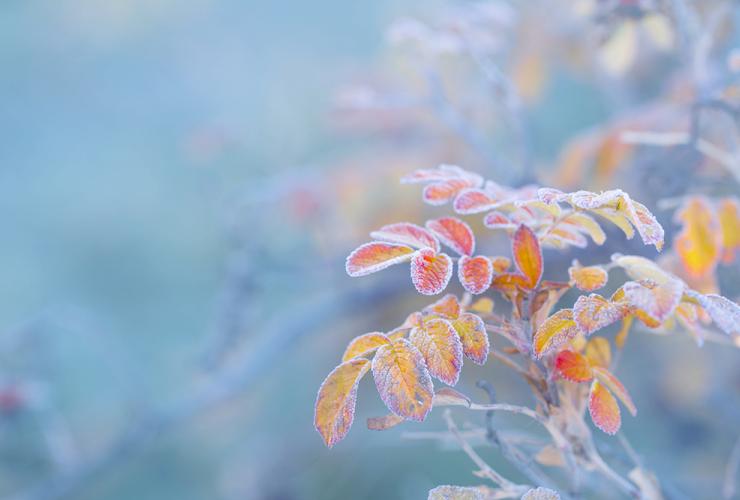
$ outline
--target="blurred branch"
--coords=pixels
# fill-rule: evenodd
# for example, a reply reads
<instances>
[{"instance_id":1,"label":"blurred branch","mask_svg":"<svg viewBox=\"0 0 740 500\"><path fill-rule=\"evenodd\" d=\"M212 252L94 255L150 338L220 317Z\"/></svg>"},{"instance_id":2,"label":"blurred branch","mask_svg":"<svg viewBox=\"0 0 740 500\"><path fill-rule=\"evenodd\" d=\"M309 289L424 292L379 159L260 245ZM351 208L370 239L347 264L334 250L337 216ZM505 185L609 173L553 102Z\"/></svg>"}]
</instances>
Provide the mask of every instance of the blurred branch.
<instances>
[{"instance_id":1,"label":"blurred branch","mask_svg":"<svg viewBox=\"0 0 740 500\"><path fill-rule=\"evenodd\" d=\"M729 456L725 471L722 493L724 499L728 500L734 497L737 490L737 480L738 472L740 472L740 436L735 443Z\"/></svg>"},{"instance_id":2,"label":"blurred branch","mask_svg":"<svg viewBox=\"0 0 740 500\"><path fill-rule=\"evenodd\" d=\"M368 301L393 298L403 292L404 288L391 279L374 288L342 290L312 300L300 308L260 329L263 333L258 338L255 347L245 352L242 359L219 372L202 388L193 388L178 401L142 417L89 460L68 471L43 480L37 485L22 493L7 498L11 500L57 500L70 497L98 476L130 458L140 449L150 445L164 433L171 432L198 416L238 395L246 392L271 369L274 363L301 340L326 323L337 310L344 314L351 314L363 309Z\"/></svg>"}]
</instances>

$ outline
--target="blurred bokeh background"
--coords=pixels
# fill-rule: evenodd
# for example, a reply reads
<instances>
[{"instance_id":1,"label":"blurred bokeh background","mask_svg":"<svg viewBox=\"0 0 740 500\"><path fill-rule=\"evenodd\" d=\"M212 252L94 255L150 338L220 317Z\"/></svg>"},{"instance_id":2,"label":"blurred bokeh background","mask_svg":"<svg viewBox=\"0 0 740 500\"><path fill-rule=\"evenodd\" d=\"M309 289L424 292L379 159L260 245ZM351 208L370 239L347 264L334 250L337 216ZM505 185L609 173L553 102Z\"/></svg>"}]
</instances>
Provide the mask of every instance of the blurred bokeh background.
<instances>
[{"instance_id":1,"label":"blurred bokeh background","mask_svg":"<svg viewBox=\"0 0 740 500\"><path fill-rule=\"evenodd\" d=\"M441 211L421 206L418 188L397 186L400 176L413 169L453 161L503 183L539 182L565 188L623 187L654 210L672 235L672 210L661 210L658 201L690 194L738 195L737 180L722 167L683 147L623 151L613 145L612 131L637 124L653 130L687 130L691 98L701 94L737 97L731 55L738 43L736 3L689 2L701 23L686 35L673 11L654 27L628 16L628 22L651 34L634 42L621 40L623 19L595 24L591 11L573 11L567 2L535 2L525 10L500 1L487 10L466 10L479 4L407 0L339 1L5 0L0 7L0 224L0 498L118 500L422 498L436 484L478 484L466 457L456 447L401 436L406 431L443 430L439 416L382 433L365 430L364 419L384 412L370 380L362 382L355 427L346 440L328 451L312 426L314 394L352 337L367 331L391 329L426 301L415 296L405 271L398 269L357 281L344 276L344 257L377 226ZM709 343L699 350L688 335L635 335L619 371L640 410L638 418L626 418L623 426L647 464L670 483L675 498L717 498L726 460L740 429L740 367L737 348ZM475 43L513 80L492 91L448 36L421 40L419 24L393 22L410 17L477 30ZM483 399L474 382L482 377L495 382L501 400L530 404L526 389L493 363L466 367L460 390ZM573 255L585 263L604 262L612 252L648 252L611 230L609 248L553 255L549 276L562 279ZM719 113L706 133L719 133L737 163L738 130ZM697 69L686 59L715 17L705 66ZM717 285L732 299L740 294L737 264L724 267ZM598 50L609 50L624 62L598 66ZM483 247L504 254L507 240L494 236ZM492 449L482 450L491 463L516 476Z\"/></svg>"}]
</instances>

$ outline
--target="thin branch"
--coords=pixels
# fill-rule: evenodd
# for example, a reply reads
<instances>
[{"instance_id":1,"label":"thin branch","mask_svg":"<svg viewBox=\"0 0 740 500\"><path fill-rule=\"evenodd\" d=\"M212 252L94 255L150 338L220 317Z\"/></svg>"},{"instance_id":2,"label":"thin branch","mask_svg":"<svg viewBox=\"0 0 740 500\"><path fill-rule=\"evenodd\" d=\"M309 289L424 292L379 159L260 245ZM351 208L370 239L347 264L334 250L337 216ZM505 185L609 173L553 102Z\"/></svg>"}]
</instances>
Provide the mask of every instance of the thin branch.
<instances>
[{"instance_id":1,"label":"thin branch","mask_svg":"<svg viewBox=\"0 0 740 500\"><path fill-rule=\"evenodd\" d=\"M735 494L737 490L737 477L740 470L740 437L739 437L732 449L726 465L722 491L723 498L727 500L731 499Z\"/></svg>"}]
</instances>

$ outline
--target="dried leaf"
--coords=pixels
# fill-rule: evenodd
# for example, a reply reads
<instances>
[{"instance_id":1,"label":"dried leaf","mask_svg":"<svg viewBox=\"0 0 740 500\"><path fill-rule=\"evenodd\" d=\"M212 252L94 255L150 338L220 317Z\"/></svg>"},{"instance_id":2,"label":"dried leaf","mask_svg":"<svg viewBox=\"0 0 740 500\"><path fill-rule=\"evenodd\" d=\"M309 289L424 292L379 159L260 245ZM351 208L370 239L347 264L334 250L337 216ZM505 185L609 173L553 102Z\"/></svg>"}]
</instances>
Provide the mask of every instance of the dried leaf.
<instances>
[{"instance_id":1,"label":"dried leaf","mask_svg":"<svg viewBox=\"0 0 740 500\"><path fill-rule=\"evenodd\" d=\"M629 394L626 389L616 377L610 371L598 366L594 366L593 369L596 379L609 389L627 408L630 413L634 416L637 414L637 410Z\"/></svg>"},{"instance_id":2,"label":"dried leaf","mask_svg":"<svg viewBox=\"0 0 740 500\"><path fill-rule=\"evenodd\" d=\"M463 362L463 350L461 340L454 328L446 319L433 319L425 322L424 326L415 328L411 331L409 339L423 356L430 374L448 385L456 385Z\"/></svg>"},{"instance_id":3,"label":"dried leaf","mask_svg":"<svg viewBox=\"0 0 740 500\"><path fill-rule=\"evenodd\" d=\"M490 350L489 340L483 320L475 314L469 313L464 313L456 320L451 323L461 340L464 354L477 364L482 365L486 362L488 354Z\"/></svg>"},{"instance_id":4,"label":"dried leaf","mask_svg":"<svg viewBox=\"0 0 740 500\"><path fill-rule=\"evenodd\" d=\"M434 396L433 403L433 407L450 406L459 406L470 407L472 403L470 399L463 394L448 387L444 387L437 390Z\"/></svg>"},{"instance_id":5,"label":"dried leaf","mask_svg":"<svg viewBox=\"0 0 740 500\"><path fill-rule=\"evenodd\" d=\"M525 225L521 225L514 234L512 242L512 250L514 261L518 270L526 277L526 284L529 289L534 289L539 282L543 271L543 261L541 251L537 237L531 229Z\"/></svg>"},{"instance_id":6,"label":"dried leaf","mask_svg":"<svg viewBox=\"0 0 740 500\"><path fill-rule=\"evenodd\" d=\"M414 249L404 245L376 242L370 242L359 247L349 255L346 261L346 271L349 276L356 277L367 275L384 269L392 265L411 260L414 254Z\"/></svg>"},{"instance_id":7,"label":"dried leaf","mask_svg":"<svg viewBox=\"0 0 740 500\"><path fill-rule=\"evenodd\" d=\"M475 246L475 239L472 230L466 223L459 219L454 217L444 217L442 218L427 221L426 226L441 242L461 255L472 256Z\"/></svg>"},{"instance_id":8,"label":"dried leaf","mask_svg":"<svg viewBox=\"0 0 740 500\"><path fill-rule=\"evenodd\" d=\"M420 249L414 255L411 261L411 273L412 281L418 292L424 295L433 295L441 293L446 287L451 277L453 269L452 261L449 256L443 253L436 254L432 249Z\"/></svg>"},{"instance_id":9,"label":"dried leaf","mask_svg":"<svg viewBox=\"0 0 740 500\"><path fill-rule=\"evenodd\" d=\"M354 416L358 383L370 367L370 361L363 358L356 358L339 365L326 377L319 390L315 406L314 426L322 437L326 445L331 448L339 441L345 437L353 422Z\"/></svg>"},{"instance_id":10,"label":"dried leaf","mask_svg":"<svg viewBox=\"0 0 740 500\"><path fill-rule=\"evenodd\" d=\"M592 380L594 375L589 360L584 356L576 352L569 350L564 350L559 352L555 360L555 368L560 375L567 380L574 382L586 382Z\"/></svg>"},{"instance_id":11,"label":"dried leaf","mask_svg":"<svg viewBox=\"0 0 740 500\"><path fill-rule=\"evenodd\" d=\"M406 420L402 417L394 414L383 415L385 416L375 417L371 417L367 419L367 428L370 430L381 431L389 429L398 425Z\"/></svg>"},{"instance_id":12,"label":"dried leaf","mask_svg":"<svg viewBox=\"0 0 740 500\"><path fill-rule=\"evenodd\" d=\"M573 317L580 330L583 334L588 335L617 321L623 317L624 313L622 308L616 305L597 294L592 294L588 296L580 296L577 300L573 308Z\"/></svg>"},{"instance_id":13,"label":"dried leaf","mask_svg":"<svg viewBox=\"0 0 740 500\"><path fill-rule=\"evenodd\" d=\"M589 412L592 420L599 429L608 434L613 435L618 431L621 425L621 420L620 411L616 400L612 394L598 380L594 380L592 384L589 396Z\"/></svg>"},{"instance_id":14,"label":"dried leaf","mask_svg":"<svg viewBox=\"0 0 740 500\"><path fill-rule=\"evenodd\" d=\"M371 353L383 345L390 343L389 339L383 334L379 332L371 332L357 337L352 340L347 347L342 357L343 362L347 361L351 359Z\"/></svg>"},{"instance_id":15,"label":"dried leaf","mask_svg":"<svg viewBox=\"0 0 740 500\"><path fill-rule=\"evenodd\" d=\"M535 456L536 461L543 465L553 467L564 467L566 463L565 459L560 451L553 445L550 444L543 447Z\"/></svg>"},{"instance_id":16,"label":"dried leaf","mask_svg":"<svg viewBox=\"0 0 740 500\"><path fill-rule=\"evenodd\" d=\"M409 420L423 421L432 408L433 392L433 384L422 355L410 342L404 339L400 339L389 345L382 346L377 352L372 362L372 371L379 395L390 411Z\"/></svg>"},{"instance_id":17,"label":"dried leaf","mask_svg":"<svg viewBox=\"0 0 740 500\"><path fill-rule=\"evenodd\" d=\"M576 263L571 267L569 269L569 273L570 279L574 282L575 286L581 290L589 292L602 288L607 282L608 278L608 274L601 266L594 266L582 267Z\"/></svg>"},{"instance_id":18,"label":"dried leaf","mask_svg":"<svg viewBox=\"0 0 740 500\"><path fill-rule=\"evenodd\" d=\"M704 276L714 270L720 257L721 234L719 230L719 225L712 208L707 200L701 197L691 197L676 214L677 221L682 223L682 230L674 240L674 246L684 268L689 276L696 277Z\"/></svg>"},{"instance_id":19,"label":"dried leaf","mask_svg":"<svg viewBox=\"0 0 740 500\"><path fill-rule=\"evenodd\" d=\"M573 318L573 310L569 309L564 309L555 313L542 323L535 334L533 340L534 353L538 358L569 341L579 333L578 327Z\"/></svg>"},{"instance_id":20,"label":"dried leaf","mask_svg":"<svg viewBox=\"0 0 740 500\"><path fill-rule=\"evenodd\" d=\"M406 245L416 248L431 248L437 252L440 252L440 245L437 239L426 229L411 223L402 222L384 226L378 230L371 233L370 236L375 239L387 242Z\"/></svg>"},{"instance_id":21,"label":"dried leaf","mask_svg":"<svg viewBox=\"0 0 740 500\"><path fill-rule=\"evenodd\" d=\"M477 256L473 257L463 256L458 260L458 278L465 290L475 295L485 292L490 286L493 276L493 267L491 262L486 256Z\"/></svg>"}]
</instances>

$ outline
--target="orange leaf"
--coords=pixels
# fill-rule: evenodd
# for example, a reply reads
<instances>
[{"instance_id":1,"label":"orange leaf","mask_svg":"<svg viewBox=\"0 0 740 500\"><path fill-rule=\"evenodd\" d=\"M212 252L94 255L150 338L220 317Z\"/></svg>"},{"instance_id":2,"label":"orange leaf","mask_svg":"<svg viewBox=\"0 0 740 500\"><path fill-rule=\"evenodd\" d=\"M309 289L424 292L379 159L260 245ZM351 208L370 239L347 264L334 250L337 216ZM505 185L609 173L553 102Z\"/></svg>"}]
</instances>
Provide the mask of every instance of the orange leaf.
<instances>
[{"instance_id":1,"label":"orange leaf","mask_svg":"<svg viewBox=\"0 0 740 500\"><path fill-rule=\"evenodd\" d=\"M434 319L426 322L423 327L415 327L410 334L409 339L423 356L430 374L448 385L456 385L463 362L463 350L461 340L454 328L447 320L439 319Z\"/></svg>"},{"instance_id":2,"label":"orange leaf","mask_svg":"<svg viewBox=\"0 0 740 500\"><path fill-rule=\"evenodd\" d=\"M456 320L451 323L461 340L464 354L474 362L480 365L485 364L490 348L489 341L484 322L481 318L474 314L470 313L464 313Z\"/></svg>"},{"instance_id":3,"label":"orange leaf","mask_svg":"<svg viewBox=\"0 0 740 500\"><path fill-rule=\"evenodd\" d=\"M525 225L520 225L513 237L512 250L515 264L519 270L527 279L527 284L529 289L535 288L539 282L542 274L543 268L542 254L537 237L531 229Z\"/></svg>"},{"instance_id":4,"label":"orange leaf","mask_svg":"<svg viewBox=\"0 0 740 500\"><path fill-rule=\"evenodd\" d=\"M597 427L607 434L614 435L619 429L621 425L621 418L619 408L616 400L612 394L598 380L594 380L590 391L589 400L589 412L592 420Z\"/></svg>"},{"instance_id":5,"label":"orange leaf","mask_svg":"<svg viewBox=\"0 0 740 500\"><path fill-rule=\"evenodd\" d=\"M581 290L589 292L602 288L606 283L608 278L608 274L601 266L594 266L582 267L575 262L573 266L569 268L569 274L570 278L575 284L575 286Z\"/></svg>"},{"instance_id":6,"label":"orange leaf","mask_svg":"<svg viewBox=\"0 0 740 500\"><path fill-rule=\"evenodd\" d=\"M411 263L411 273L412 281L419 292L425 295L434 295L442 292L446 287L452 275L453 265L451 259L446 254L442 253L437 254L430 248L418 250L413 257Z\"/></svg>"},{"instance_id":7,"label":"orange leaf","mask_svg":"<svg viewBox=\"0 0 740 500\"><path fill-rule=\"evenodd\" d=\"M694 197L689 199L677 213L675 218L683 224L682 230L674 240L674 246L688 275L692 277L701 277L713 271L720 257L721 234L717 220L711 206L704 198Z\"/></svg>"},{"instance_id":8,"label":"orange leaf","mask_svg":"<svg viewBox=\"0 0 740 500\"><path fill-rule=\"evenodd\" d=\"M372 362L372 370L377 389L382 400L393 413L411 420L423 421L431 409L433 397L433 384L422 355L411 343L404 339L400 339L389 345L382 346L377 352Z\"/></svg>"},{"instance_id":9,"label":"orange leaf","mask_svg":"<svg viewBox=\"0 0 740 500\"><path fill-rule=\"evenodd\" d=\"M474 186L474 183L469 180L463 179L453 179L445 181L439 182L427 185L423 190L422 195L425 202L431 205L442 205L453 199L461 191Z\"/></svg>"},{"instance_id":10,"label":"orange leaf","mask_svg":"<svg viewBox=\"0 0 740 500\"><path fill-rule=\"evenodd\" d=\"M394 414L391 414L378 417L371 417L367 419L367 429L372 430L381 431L389 429L398 425L406 420L402 417Z\"/></svg>"},{"instance_id":11,"label":"orange leaf","mask_svg":"<svg viewBox=\"0 0 740 500\"><path fill-rule=\"evenodd\" d=\"M611 349L608 340L602 337L593 337L587 344L585 350L585 355L588 360L593 366L608 369L611 363Z\"/></svg>"},{"instance_id":12,"label":"orange leaf","mask_svg":"<svg viewBox=\"0 0 740 500\"><path fill-rule=\"evenodd\" d=\"M486 192L480 189L467 189L460 192L454 201L453 207L456 212L460 214L473 214L482 212L490 209L497 204L497 200L488 195Z\"/></svg>"},{"instance_id":13,"label":"orange leaf","mask_svg":"<svg viewBox=\"0 0 740 500\"><path fill-rule=\"evenodd\" d=\"M438 252L440 251L440 245L436 238L426 229L411 223L402 222L384 226L380 229L371 233L370 236L375 239L392 243L407 245L417 248L431 248Z\"/></svg>"},{"instance_id":14,"label":"orange leaf","mask_svg":"<svg viewBox=\"0 0 740 500\"><path fill-rule=\"evenodd\" d=\"M319 390L315 406L314 426L321 435L326 445L331 447L344 438L351 426L354 418L356 399L358 383L370 367L370 361L363 358L356 358L343 363L337 367L326 377Z\"/></svg>"},{"instance_id":15,"label":"orange leaf","mask_svg":"<svg viewBox=\"0 0 740 500\"><path fill-rule=\"evenodd\" d=\"M734 261L737 250L740 249L740 204L735 198L725 198L720 203L718 209L718 217L721 230L722 240L722 262L728 265Z\"/></svg>"},{"instance_id":16,"label":"orange leaf","mask_svg":"<svg viewBox=\"0 0 740 500\"><path fill-rule=\"evenodd\" d=\"M342 357L342 361L344 362L354 358L368 354L376 350L381 346L389 343L389 339L384 334L377 332L371 332L357 337L352 340L347 347Z\"/></svg>"},{"instance_id":17,"label":"orange leaf","mask_svg":"<svg viewBox=\"0 0 740 500\"><path fill-rule=\"evenodd\" d=\"M578 327L573 318L573 311L570 309L564 309L557 312L545 320L540 326L534 336L533 341L534 353L538 358L550 351L564 344L576 336L579 332Z\"/></svg>"},{"instance_id":18,"label":"orange leaf","mask_svg":"<svg viewBox=\"0 0 740 500\"><path fill-rule=\"evenodd\" d=\"M594 366L593 370L596 377L600 382L615 394L633 416L636 416L637 410L629 394L626 389L618 379L610 372L602 367Z\"/></svg>"},{"instance_id":19,"label":"orange leaf","mask_svg":"<svg viewBox=\"0 0 740 500\"><path fill-rule=\"evenodd\" d=\"M558 353L555 362L555 367L558 373L564 378L573 382L585 382L590 381L593 377L593 371L587 358L582 355L570 350L565 350Z\"/></svg>"},{"instance_id":20,"label":"orange leaf","mask_svg":"<svg viewBox=\"0 0 740 500\"><path fill-rule=\"evenodd\" d=\"M426 226L441 242L461 255L472 256L475 246L475 240L474 235L471 229L466 223L459 219L454 217L445 217L427 221Z\"/></svg>"},{"instance_id":21,"label":"orange leaf","mask_svg":"<svg viewBox=\"0 0 740 500\"><path fill-rule=\"evenodd\" d=\"M456 296L451 294L447 294L442 298L425 308L424 310L449 319L455 319L461 314L461 307ZM413 326L419 326L418 324Z\"/></svg>"},{"instance_id":22,"label":"orange leaf","mask_svg":"<svg viewBox=\"0 0 740 500\"><path fill-rule=\"evenodd\" d=\"M584 335L588 335L615 322L623 317L623 308L611 303L603 297L597 294L592 294L588 296L580 296L577 300L573 308L573 313L574 319L580 330Z\"/></svg>"},{"instance_id":23,"label":"orange leaf","mask_svg":"<svg viewBox=\"0 0 740 500\"><path fill-rule=\"evenodd\" d=\"M490 259L492 263L494 271L497 273L503 273L507 271L511 266L511 262L509 258L501 256L491 257Z\"/></svg>"},{"instance_id":24,"label":"orange leaf","mask_svg":"<svg viewBox=\"0 0 740 500\"><path fill-rule=\"evenodd\" d=\"M353 277L357 277L362 276L376 272L395 264L410 260L414 253L413 248L404 245L376 242L370 242L359 247L349 255L346 261L346 270L347 274Z\"/></svg>"},{"instance_id":25,"label":"orange leaf","mask_svg":"<svg viewBox=\"0 0 740 500\"><path fill-rule=\"evenodd\" d=\"M493 267L491 262L487 257L481 256L472 257L462 256L458 262L458 278L465 290L475 295L483 293L489 288L493 275Z\"/></svg>"}]
</instances>

